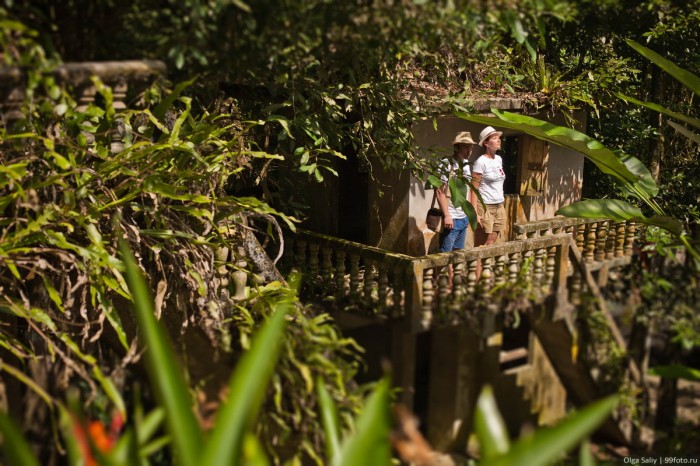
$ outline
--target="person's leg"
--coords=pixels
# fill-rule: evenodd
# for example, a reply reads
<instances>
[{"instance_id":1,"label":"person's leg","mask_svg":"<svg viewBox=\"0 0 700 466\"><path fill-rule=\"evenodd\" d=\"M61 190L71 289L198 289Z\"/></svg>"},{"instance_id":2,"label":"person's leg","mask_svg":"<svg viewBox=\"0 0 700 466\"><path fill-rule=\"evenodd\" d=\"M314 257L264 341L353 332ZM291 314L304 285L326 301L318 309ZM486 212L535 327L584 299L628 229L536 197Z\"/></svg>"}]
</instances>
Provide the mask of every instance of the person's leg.
<instances>
[{"instance_id":1,"label":"person's leg","mask_svg":"<svg viewBox=\"0 0 700 466\"><path fill-rule=\"evenodd\" d=\"M492 213L489 208L489 206L483 206L479 203L478 205L479 215L482 219L481 225L477 230L475 237L475 246L488 245L493 244L497 235L493 233L494 219ZM477 263L476 276L477 274L477 281L481 275L482 265L480 259Z\"/></svg>"},{"instance_id":2,"label":"person's leg","mask_svg":"<svg viewBox=\"0 0 700 466\"><path fill-rule=\"evenodd\" d=\"M454 219L455 224L454 229L456 232L453 245L452 250L464 249L466 240L467 231L469 224L467 217L460 219Z\"/></svg>"},{"instance_id":3,"label":"person's leg","mask_svg":"<svg viewBox=\"0 0 700 466\"><path fill-rule=\"evenodd\" d=\"M493 243L497 242L498 235L502 234L506 227L507 215L505 207L503 203L497 207L492 214L494 220L493 227L493 231L495 235L493 239Z\"/></svg>"},{"instance_id":4,"label":"person's leg","mask_svg":"<svg viewBox=\"0 0 700 466\"><path fill-rule=\"evenodd\" d=\"M444 231L442 236L440 248L440 252L448 252L452 251L454 247L455 241L459 235L460 232L456 228L452 228Z\"/></svg>"},{"instance_id":5,"label":"person's leg","mask_svg":"<svg viewBox=\"0 0 700 466\"><path fill-rule=\"evenodd\" d=\"M468 219L464 218L465 219L455 219L455 224L454 228L457 232L454 239L453 251L460 250L464 249L465 245L467 232L469 224ZM452 264L449 264L448 269L448 287L452 288L454 272Z\"/></svg>"}]
</instances>

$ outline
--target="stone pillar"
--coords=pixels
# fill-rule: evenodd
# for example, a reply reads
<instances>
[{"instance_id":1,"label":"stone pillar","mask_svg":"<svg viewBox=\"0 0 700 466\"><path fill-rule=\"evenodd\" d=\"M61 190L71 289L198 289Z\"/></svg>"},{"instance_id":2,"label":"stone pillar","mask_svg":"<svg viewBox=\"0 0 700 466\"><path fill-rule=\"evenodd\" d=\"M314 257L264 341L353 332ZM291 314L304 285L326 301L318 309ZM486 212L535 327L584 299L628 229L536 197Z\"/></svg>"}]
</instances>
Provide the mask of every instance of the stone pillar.
<instances>
[{"instance_id":1,"label":"stone pillar","mask_svg":"<svg viewBox=\"0 0 700 466\"><path fill-rule=\"evenodd\" d=\"M395 387L401 388L401 392L398 395L398 401L404 405L410 410L414 411L416 360L416 334L412 332L401 322L394 322L390 324L391 338L391 362L392 382Z\"/></svg>"},{"instance_id":2,"label":"stone pillar","mask_svg":"<svg viewBox=\"0 0 700 466\"><path fill-rule=\"evenodd\" d=\"M472 429L475 403L480 389L479 374L479 364L481 340L468 326L433 329L431 334L429 387L427 413L427 437L433 448L439 451L463 453L466 449L468 437Z\"/></svg>"}]
</instances>

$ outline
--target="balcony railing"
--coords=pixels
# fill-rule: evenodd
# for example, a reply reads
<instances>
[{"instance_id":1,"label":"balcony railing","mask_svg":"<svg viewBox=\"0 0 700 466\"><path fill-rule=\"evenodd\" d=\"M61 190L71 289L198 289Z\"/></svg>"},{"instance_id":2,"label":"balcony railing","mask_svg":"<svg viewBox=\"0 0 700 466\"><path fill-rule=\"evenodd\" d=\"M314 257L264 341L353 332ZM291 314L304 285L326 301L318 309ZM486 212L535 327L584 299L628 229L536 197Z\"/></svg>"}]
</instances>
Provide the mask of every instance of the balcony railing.
<instances>
[{"instance_id":1,"label":"balcony railing","mask_svg":"<svg viewBox=\"0 0 700 466\"><path fill-rule=\"evenodd\" d=\"M299 231L289 238L281 267L287 270L295 269L303 273L304 292L310 297L327 302L337 309L388 319L403 319L413 331L427 330L432 324L457 321L464 306L490 291L514 287L526 288L534 299L544 299L549 296L563 302L567 300L576 303L582 291L590 285L585 274L591 271L616 267L629 262L637 229L634 223L603 220L554 219L513 226L518 238L514 241L460 251L415 257L391 252L307 231Z\"/></svg>"}]
</instances>

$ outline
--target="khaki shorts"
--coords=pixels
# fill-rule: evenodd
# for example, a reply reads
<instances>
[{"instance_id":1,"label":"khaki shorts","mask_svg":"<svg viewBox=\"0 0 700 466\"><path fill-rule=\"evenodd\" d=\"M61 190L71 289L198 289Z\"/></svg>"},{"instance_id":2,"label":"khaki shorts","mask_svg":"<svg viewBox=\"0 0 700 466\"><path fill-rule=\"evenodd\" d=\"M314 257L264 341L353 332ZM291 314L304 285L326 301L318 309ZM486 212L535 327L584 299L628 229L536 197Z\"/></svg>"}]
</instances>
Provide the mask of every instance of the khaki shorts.
<instances>
[{"instance_id":1,"label":"khaki shorts","mask_svg":"<svg viewBox=\"0 0 700 466\"><path fill-rule=\"evenodd\" d=\"M484 212L484 206L479 202L477 205L477 213L482 219L481 225L485 233L487 234L504 230L506 225L506 211L503 203L497 204L486 204L486 209Z\"/></svg>"}]
</instances>

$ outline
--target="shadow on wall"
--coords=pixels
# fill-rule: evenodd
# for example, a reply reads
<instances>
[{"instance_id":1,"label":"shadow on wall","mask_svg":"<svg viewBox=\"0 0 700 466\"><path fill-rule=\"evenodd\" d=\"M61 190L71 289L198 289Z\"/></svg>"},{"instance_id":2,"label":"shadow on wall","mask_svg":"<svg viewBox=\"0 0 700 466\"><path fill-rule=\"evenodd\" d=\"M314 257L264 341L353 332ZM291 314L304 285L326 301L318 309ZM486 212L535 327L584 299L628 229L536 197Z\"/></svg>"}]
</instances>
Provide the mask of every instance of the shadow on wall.
<instances>
[{"instance_id":1,"label":"shadow on wall","mask_svg":"<svg viewBox=\"0 0 700 466\"><path fill-rule=\"evenodd\" d=\"M424 221L419 225L414 217L409 217L409 239L408 250L410 255L415 256L420 256L425 255L439 251L439 234L427 228Z\"/></svg>"}]
</instances>

